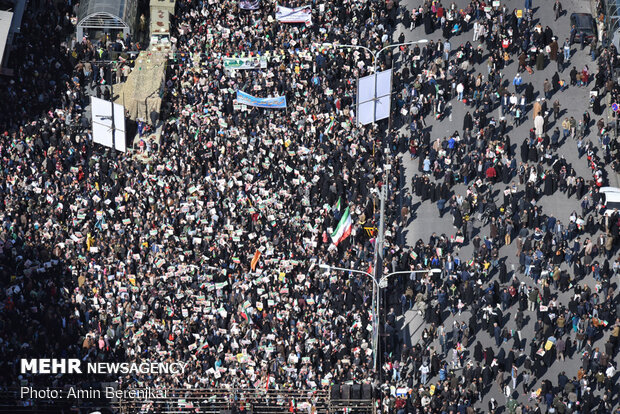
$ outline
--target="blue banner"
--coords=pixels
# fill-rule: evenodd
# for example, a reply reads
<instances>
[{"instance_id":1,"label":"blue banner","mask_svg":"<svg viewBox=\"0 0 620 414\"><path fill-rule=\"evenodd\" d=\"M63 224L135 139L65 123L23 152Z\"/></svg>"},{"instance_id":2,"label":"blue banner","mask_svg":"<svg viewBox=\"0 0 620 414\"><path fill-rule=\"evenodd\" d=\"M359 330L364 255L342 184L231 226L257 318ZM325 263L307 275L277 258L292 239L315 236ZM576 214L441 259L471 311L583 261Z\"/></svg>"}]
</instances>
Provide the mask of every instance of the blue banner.
<instances>
[{"instance_id":1,"label":"blue banner","mask_svg":"<svg viewBox=\"0 0 620 414\"><path fill-rule=\"evenodd\" d=\"M237 104L243 104L249 106L272 109L279 109L287 107L286 98L285 96L276 97L272 98L258 98L238 90L237 93Z\"/></svg>"}]
</instances>

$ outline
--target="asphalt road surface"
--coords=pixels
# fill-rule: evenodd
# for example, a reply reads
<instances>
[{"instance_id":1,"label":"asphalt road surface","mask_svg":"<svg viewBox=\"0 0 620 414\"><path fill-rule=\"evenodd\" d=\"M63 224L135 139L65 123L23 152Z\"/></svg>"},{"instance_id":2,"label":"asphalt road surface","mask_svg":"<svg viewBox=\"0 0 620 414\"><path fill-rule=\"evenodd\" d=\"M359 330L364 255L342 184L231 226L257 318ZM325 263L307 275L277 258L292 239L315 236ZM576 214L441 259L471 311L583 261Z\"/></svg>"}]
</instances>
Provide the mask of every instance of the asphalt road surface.
<instances>
[{"instance_id":1,"label":"asphalt road surface","mask_svg":"<svg viewBox=\"0 0 620 414\"><path fill-rule=\"evenodd\" d=\"M436 204L429 201L422 202L414 194L412 199L414 219L406 230L407 245L412 247L419 238L427 242L432 233L454 235L456 231L452 224L452 218L449 213L440 218ZM564 14L555 22L552 0L533 0L534 17L543 27L550 26L561 47L570 30L569 15L573 12L591 12L589 1L577 0L563 0ZM562 118L572 116L579 120L585 110L589 110L589 93L592 88L591 82L589 87L571 87L552 96L549 106L557 98L561 102ZM456 130L462 133L463 117L468 110L473 112L472 108L454 99L447 104L452 104L449 115L442 121L435 121L430 115L426 119L427 126L431 127L431 140L450 135ZM574 196L569 199L559 191L552 196L543 196L539 202L545 213L552 214L566 224L572 211L581 211L579 202ZM588 180L592 178L585 157L578 159L576 141L568 138L558 151L575 169L578 175ZM564 370L570 378L576 374L581 364L579 357L575 355L565 361L556 361L534 385L533 389L538 388L541 379L549 379L557 386L557 375ZM573 65L580 71L586 63L592 72L597 70L596 64L591 60L587 47L582 51L578 45L573 45L569 64L559 78L570 81L569 72ZM523 82L532 82L538 96L543 96L543 81L551 79L556 70L556 63L547 64L543 71L536 71L532 74L522 72ZM520 162L518 147L534 126L530 108L521 124L508 132ZM510 270L519 268L516 253L516 244L513 240L512 245L501 247L500 256L505 257L509 274L528 284L534 284L531 279ZM409 310L399 322L407 326L413 343L418 341L424 328L422 317ZM425 35L423 25L411 31L399 24L394 39L394 43L402 31L407 42L421 39L442 40L441 31L437 30L429 36ZM409 194L413 194L411 188L411 178L418 173L418 159L411 160L409 154L404 154L403 159ZM488 400L494 397L501 405L507 401L501 390L494 382L490 392L485 395L483 402L476 405L486 413ZM468 40L475 46L472 29L450 39L453 51ZM510 82L509 91L515 91L511 81L517 72L518 63L514 57L512 63L502 70L502 76ZM525 315L530 321L521 332L529 341L534 335L535 312L526 311ZM470 344L480 340L485 348L489 346L496 349L494 339L486 332L481 330ZM515 329L514 317L517 311L517 304L505 312L508 319L507 329ZM523 8L524 0L510 0L501 2L507 5L510 11ZM459 253L461 260L468 260L474 251L470 244L462 247ZM400 4L409 10L420 6L420 0L402 0ZM527 403L527 397L522 393L521 374L517 388L520 402ZM617 186L617 176L608 169L609 185ZM481 65L475 65L474 70L487 76L486 61ZM489 234L489 228L476 223L481 237ZM603 348L610 332L605 332L605 339L600 339L593 345ZM460 185L454 188L455 194L465 194L466 186ZM464 311L456 320L467 321L471 314ZM457 8L465 8L469 1L455 0ZM559 295L560 302L567 304L570 293ZM506 186L500 182L493 187L501 194ZM451 315L443 324L450 329L454 320ZM591 129L589 139L598 146L596 135ZM593 277L589 276L584 282L594 288ZM508 352L513 341L509 341L501 346ZM407 134L408 128L404 127L400 130ZM497 120L499 116L496 110L493 115ZM593 115L595 122L600 118ZM439 344L435 341L434 346L439 348ZM452 2L447 2L443 4L447 6ZM556 126L552 122L551 129Z\"/></svg>"}]
</instances>

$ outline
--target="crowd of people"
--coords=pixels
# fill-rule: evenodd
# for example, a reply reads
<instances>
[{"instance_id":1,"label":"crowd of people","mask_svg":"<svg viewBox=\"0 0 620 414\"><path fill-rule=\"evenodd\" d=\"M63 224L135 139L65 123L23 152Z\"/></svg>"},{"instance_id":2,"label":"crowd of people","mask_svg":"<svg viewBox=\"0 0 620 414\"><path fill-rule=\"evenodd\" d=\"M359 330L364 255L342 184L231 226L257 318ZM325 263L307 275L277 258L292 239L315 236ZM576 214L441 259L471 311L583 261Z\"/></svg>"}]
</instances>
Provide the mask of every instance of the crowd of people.
<instances>
[{"instance_id":1,"label":"crowd of people","mask_svg":"<svg viewBox=\"0 0 620 414\"><path fill-rule=\"evenodd\" d=\"M119 380L120 387L298 389L312 391L350 382L374 384L381 413L472 412L505 406L508 412L612 412L620 321L613 277L620 271L620 261L613 259L619 235L618 214L604 215L599 187L606 185L606 165L618 165L608 127L591 119L588 111L563 118L559 101L550 102L554 93L578 84L597 86L592 112L598 117L602 97L619 89L610 69L617 67L617 52L605 37L595 48L598 71L593 81L566 71L571 56L565 57L552 30L535 19L530 0L519 12L473 0L465 10L428 0L411 12L393 0L313 4L311 24L290 24L277 21L274 4L261 1L259 10L241 10L237 1L179 0L171 24L172 60L167 70L161 138L148 163L94 144L85 114L89 93L105 96L112 70L121 82L131 66L97 65L112 53L139 49L131 39L66 39L75 9L60 1L43 14L30 5L24 25L50 33L49 38L21 39L25 46L13 59L18 70L0 105L1 206L0 256L3 312L0 321L3 388L32 384L61 387L82 379L66 375L52 378L19 374L19 359L49 355L95 361L187 361L184 375L108 377L96 380ZM363 50L332 45L360 45L375 51L405 38L395 30L400 22L407 31L422 25L431 42L380 54L378 69L394 68L393 124L357 125L355 110L356 80L371 73L374 57ZM384 316L378 370L373 369L372 279L359 274L324 270L321 264L373 272L381 190L387 192L383 272L417 270L393 280ZM408 247L404 235L415 202L435 202L441 217L448 212L457 231L453 238L442 233ZM520 78L504 79L500 70L518 60L520 72L539 70L554 60L559 70L535 100L535 85ZM396 319L412 308L421 313L426 321L422 342L407 346ZM431 118L448 121L453 104L469 106L462 130L441 138L426 126ZM560 192L580 200L581 211L562 218L544 210L536 201ZM286 95L287 109L264 109L236 104L237 89L262 98ZM262 70L224 70L223 57L259 56L268 63ZM563 372L556 381L539 380L555 361L580 357L583 365L579 372ZM572 145L593 175L581 178L558 149ZM533 126L516 152L507 131L526 121ZM351 235L338 243L333 234L346 215L351 215ZM517 269L509 269L500 248L517 245ZM411 182L405 180L403 161L417 157L418 173ZM454 48L449 39L470 32L473 40ZM465 312L469 320L447 326L445 318ZM496 383L506 400L487 399ZM460 246L474 245L472 257L459 257ZM522 335L523 328L536 319L533 338ZM483 347L480 340L488 333L497 347ZM141 408L146 412L159 412L154 403ZM516 314L514 323L504 316L510 308ZM593 274L596 286L581 283ZM292 403L291 411L312 411ZM288 7L304 6L304 1L290 1ZM485 65L482 75L471 70Z\"/></svg>"},{"instance_id":2,"label":"crowd of people","mask_svg":"<svg viewBox=\"0 0 620 414\"><path fill-rule=\"evenodd\" d=\"M24 382L60 387L77 380L67 375L51 379L19 374L19 359L53 352L60 357L78 356L86 361L188 361L185 375L120 378L121 387L145 386L182 388L227 387L318 389L349 380L361 382L373 378L369 304L372 291L369 280L322 272L319 262L366 268L372 262L374 236L362 229L362 222L374 223L378 217L378 191L382 186L401 187L399 174L379 175L374 172L389 163L399 172L399 159L386 157L381 140L371 140L371 127L357 128L352 110L356 77L369 73L372 58L316 47L326 41L350 43L361 37L368 47L376 48L391 37L397 10L382 4L330 4L325 14L315 13L312 27L282 24L273 19L274 7L265 4L256 12L242 12L233 1L227 9L196 1L181 1L173 20L173 51L180 61L169 66L165 98L170 104L155 161L147 166L127 155L93 145L90 130L82 121L89 93L106 93L111 67L98 65L118 42L78 39L73 48L59 49L58 84L66 85L33 102L25 99L24 110L39 117L19 126L20 113L7 112L3 127L3 203L2 268L5 278L3 332L3 386L8 387ZM287 95L288 112L251 108L245 114L232 107L235 88L261 95ZM240 71L232 74L222 71L222 57L260 51L270 58L266 72ZM349 238L337 247L330 237L344 212L349 210L355 225ZM33 15L52 26L72 10L60 6L51 13ZM394 227L395 195L390 194L388 228ZM226 29L218 24L228 19L231 8L237 12ZM59 41L66 33L59 30L49 41ZM15 59L27 67L28 53ZM341 16L342 24L332 24L333 16Z\"/></svg>"},{"instance_id":3,"label":"crowd of people","mask_svg":"<svg viewBox=\"0 0 620 414\"><path fill-rule=\"evenodd\" d=\"M408 349L393 329L389 343L400 350L383 367L385 377L411 391L402 395L386 390L382 406L386 412L414 412L418 406L431 407L431 412L469 412L496 384L506 400L489 400L488 413L503 405L508 412L611 412L617 408L615 362L620 332L616 283L618 260L612 259L618 245L618 211L604 213L604 199L598 189L607 183L606 165L618 164L611 153L617 148L603 119L592 121L590 112L600 117L603 97L617 89L612 73L617 64L617 51L602 32L600 48L596 38L589 44L599 69L593 82L587 65L581 72L572 67L569 82L561 79L574 47L574 27L562 53L552 29L533 22L532 8L477 15L472 27L474 40L453 48L450 42L451 27L471 22L472 8L463 10L437 10L421 8L413 19L413 27L423 18L427 35L442 15L443 40L432 42L426 50L411 48L395 85L401 91L396 100L412 133L394 144L418 160L418 173L410 183L414 201L436 202L440 217L449 211L456 234L433 235L428 243L419 239L414 248L388 257L395 269L410 268L426 263L443 268L442 275L418 275L399 279L401 298L392 302L403 313L412 308L423 314L427 324L421 342ZM590 108L562 119L561 101L550 102L553 95L569 87L595 86ZM461 129L446 137L433 136L425 118L443 119L456 104L469 106ZM580 201L581 211L561 218L544 211L538 200L561 192ZM551 81L545 79L537 99L533 83L523 81L521 72L539 71L555 60L558 68ZM568 356L581 359L581 370L562 371L556 381L540 380L556 360L563 364ZM570 146L586 163L592 176L580 177L558 149ZM516 152L507 133L526 119L532 127ZM519 70L513 79L503 79L501 71L517 57ZM469 312L464 322L444 325L447 314L458 315ZM502 256L499 249L516 243L516 260ZM484 49L488 50L487 75L469 69L483 63ZM459 258L460 247L472 243L473 257ZM521 333L530 320L535 321L533 338ZM485 330L496 347L482 347ZM514 323L503 316L512 308ZM519 264L510 271L508 260Z\"/></svg>"}]
</instances>

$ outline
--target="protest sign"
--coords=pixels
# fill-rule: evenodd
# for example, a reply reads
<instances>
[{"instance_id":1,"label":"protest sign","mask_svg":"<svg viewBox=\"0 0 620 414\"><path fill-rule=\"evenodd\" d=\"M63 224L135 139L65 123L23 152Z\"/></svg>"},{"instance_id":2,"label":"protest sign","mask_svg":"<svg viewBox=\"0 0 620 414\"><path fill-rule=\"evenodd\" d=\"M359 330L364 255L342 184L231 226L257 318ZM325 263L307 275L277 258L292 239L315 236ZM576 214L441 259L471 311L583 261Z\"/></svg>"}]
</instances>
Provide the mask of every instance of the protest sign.
<instances>
[{"instance_id":1,"label":"protest sign","mask_svg":"<svg viewBox=\"0 0 620 414\"><path fill-rule=\"evenodd\" d=\"M305 6L294 8L289 8L277 5L276 10L276 19L283 23L311 23L312 14L311 13L312 11L310 6Z\"/></svg>"},{"instance_id":2,"label":"protest sign","mask_svg":"<svg viewBox=\"0 0 620 414\"><path fill-rule=\"evenodd\" d=\"M256 10L260 8L260 0L240 0L239 3L239 8L245 10Z\"/></svg>"},{"instance_id":3,"label":"protest sign","mask_svg":"<svg viewBox=\"0 0 620 414\"><path fill-rule=\"evenodd\" d=\"M267 98L259 98L248 94L241 91L237 91L237 104L244 104L248 106L252 106L256 107L272 109L279 109L286 108L286 96Z\"/></svg>"},{"instance_id":4,"label":"protest sign","mask_svg":"<svg viewBox=\"0 0 620 414\"><path fill-rule=\"evenodd\" d=\"M261 57L242 57L238 58L223 58L224 68L227 70L244 70L265 69L267 66L267 62L265 58Z\"/></svg>"}]
</instances>

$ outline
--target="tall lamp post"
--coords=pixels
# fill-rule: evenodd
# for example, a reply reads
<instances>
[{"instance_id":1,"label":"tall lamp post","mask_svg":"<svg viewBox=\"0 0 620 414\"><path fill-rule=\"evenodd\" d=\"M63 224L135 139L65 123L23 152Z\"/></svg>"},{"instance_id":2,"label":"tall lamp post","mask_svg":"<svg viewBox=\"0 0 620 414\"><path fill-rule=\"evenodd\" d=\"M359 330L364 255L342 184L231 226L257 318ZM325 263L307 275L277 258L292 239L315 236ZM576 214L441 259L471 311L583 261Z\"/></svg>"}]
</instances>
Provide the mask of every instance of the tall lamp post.
<instances>
[{"instance_id":1,"label":"tall lamp post","mask_svg":"<svg viewBox=\"0 0 620 414\"><path fill-rule=\"evenodd\" d=\"M378 58L381 53L386 50L402 46L408 46L416 44L424 44L428 43L427 38L415 41L407 42L388 45L376 52L364 46L358 45L345 45L330 43L323 43L323 46L327 47L342 48L352 48L366 50L373 58L374 90L373 100L376 102L373 108L374 113L373 118L373 126L375 123L376 114L377 70ZM379 230L375 246L374 269L375 274L374 279L379 280L382 266L378 263L383 261L384 224L386 189L385 183L381 190L380 197L380 219Z\"/></svg>"},{"instance_id":2,"label":"tall lamp post","mask_svg":"<svg viewBox=\"0 0 620 414\"><path fill-rule=\"evenodd\" d=\"M377 371L378 357L378 344L379 328L380 322L378 317L380 308L380 293L381 289L387 286L387 282L390 277L394 275L403 274L430 273L440 273L442 269L430 269L392 272L383 276L378 280L375 275L364 271L338 267L331 266L324 264L320 264L319 267L327 272L332 271L341 271L362 274L370 278L373 284L372 316L372 327L373 333L372 337L373 365L374 370Z\"/></svg>"},{"instance_id":3,"label":"tall lamp post","mask_svg":"<svg viewBox=\"0 0 620 414\"><path fill-rule=\"evenodd\" d=\"M359 45L338 44L330 43L323 43L322 45L325 47L344 48L348 48L361 49L367 51L373 58L374 91L373 100L376 103L373 107L373 126L376 121L376 117L377 83L377 70L378 58L381 53L386 50L390 50L397 47L404 46L408 46L416 44L424 44L428 43L428 39L422 39L420 40L394 44L388 45L379 50L374 52L367 47ZM358 112L358 118L359 116L359 110Z\"/></svg>"},{"instance_id":4,"label":"tall lamp post","mask_svg":"<svg viewBox=\"0 0 620 414\"><path fill-rule=\"evenodd\" d=\"M385 205L385 200L387 196L387 180L384 180L384 184L381 189L380 196L380 212L379 227L377 237L375 244L374 261L374 266L373 285L377 286L377 281L383 280L381 276L382 271L384 235ZM373 99L375 103L373 107L373 126L376 121L377 79L377 70L378 58L381 53L386 50L402 46L408 46L416 44L424 44L428 43L427 38L415 41L407 42L388 45L375 52L365 46L357 45L345 45L330 43L323 43L323 47L346 48L362 49L366 51L373 57L374 92ZM373 295L373 304L380 299L374 297L379 294L377 288ZM375 359L374 364L376 370L376 360L377 356L375 351ZM372 337L378 337L378 333L374 333ZM378 313L372 317L378 317ZM385 171L387 172L388 168L386 166ZM368 275L370 275L366 272L361 272ZM359 120L359 110L357 115ZM378 305L374 307L378 310ZM394 273L387 275L388 277Z\"/></svg>"}]
</instances>

